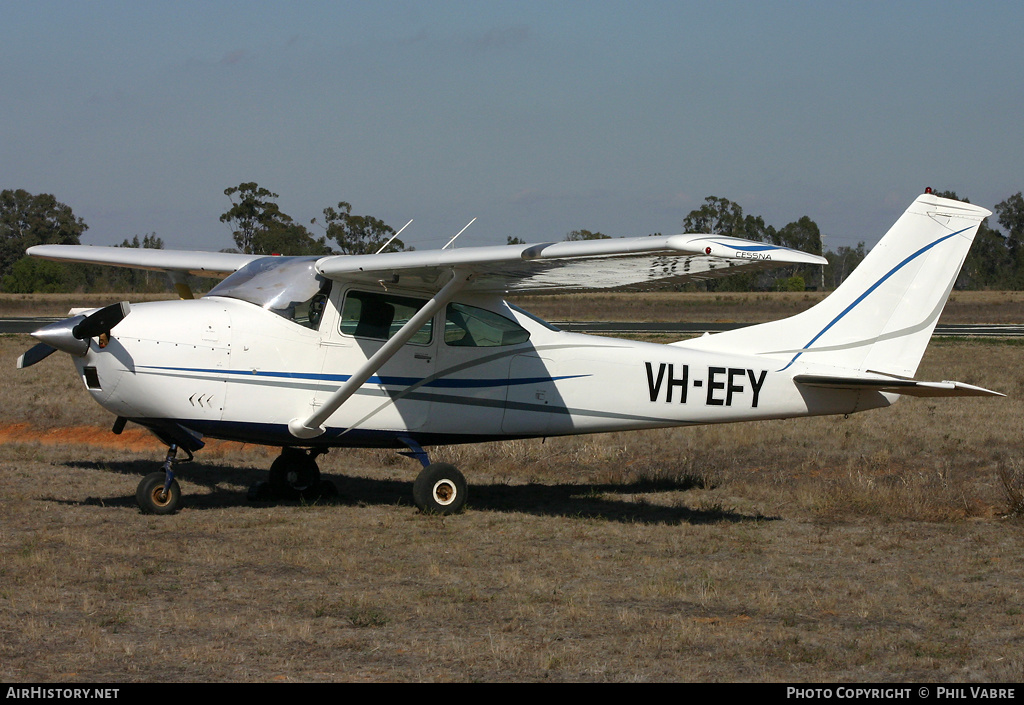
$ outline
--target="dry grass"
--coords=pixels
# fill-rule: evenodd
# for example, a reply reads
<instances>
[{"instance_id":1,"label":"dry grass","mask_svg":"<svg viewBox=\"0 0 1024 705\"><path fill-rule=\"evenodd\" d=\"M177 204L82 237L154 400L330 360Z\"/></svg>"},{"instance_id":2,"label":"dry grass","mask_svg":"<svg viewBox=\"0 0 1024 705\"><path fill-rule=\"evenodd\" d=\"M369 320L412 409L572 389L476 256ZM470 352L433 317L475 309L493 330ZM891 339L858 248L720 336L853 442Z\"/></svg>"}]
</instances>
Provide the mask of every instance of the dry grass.
<instances>
[{"instance_id":1,"label":"dry grass","mask_svg":"<svg viewBox=\"0 0 1024 705\"><path fill-rule=\"evenodd\" d=\"M645 292L637 293L584 294L520 297L516 303L547 320L611 320L721 322L762 322L792 315L808 308L824 298L825 294L816 292L702 293ZM1024 322L1024 292L1004 291L965 291L952 294L940 321L945 324L974 323L1004 324ZM0 317L63 316L72 307L99 307L127 299L135 302L175 298L173 291L162 294L0 294Z\"/></svg>"},{"instance_id":2,"label":"dry grass","mask_svg":"<svg viewBox=\"0 0 1024 705\"><path fill-rule=\"evenodd\" d=\"M774 320L799 313L823 299L827 294L815 292L791 293L785 292L749 293L688 293L652 292L522 297L515 302L549 321L575 320L726 322L755 323ZM1024 322L1024 292L1008 292L967 291L953 293L940 319L943 324L976 323L1006 324Z\"/></svg>"},{"instance_id":3,"label":"dry grass","mask_svg":"<svg viewBox=\"0 0 1024 705\"><path fill-rule=\"evenodd\" d=\"M0 424L0 681L261 681L898 681L1017 682L1024 674L1024 568L1019 559L1024 527L1000 475L1019 486L1020 431L1024 424L1022 347L1008 344L940 341L929 349L920 377L966 381L1008 392L1009 399L911 400L861 415L443 448L434 457L458 463L472 483L469 511L450 519L420 515L408 498L417 463L382 451L333 451L320 465L342 490L339 502L319 505L248 503L244 489L263 478L273 456L266 448L216 443L178 470L188 506L173 517L145 517L134 507L133 490L141 476L157 468L162 451L142 435L124 435L121 447L101 446L111 419L89 401L66 361L58 357L8 377ZM28 338L0 339L0 358L12 362ZM50 432L36 441L18 423Z\"/></svg>"},{"instance_id":4,"label":"dry grass","mask_svg":"<svg viewBox=\"0 0 1024 705\"><path fill-rule=\"evenodd\" d=\"M1008 517L1019 518L1024 517L1024 469L1019 459L1015 458L1008 462L1000 463L997 468L997 474L1008 502L1006 514Z\"/></svg>"},{"instance_id":5,"label":"dry grass","mask_svg":"<svg viewBox=\"0 0 1024 705\"><path fill-rule=\"evenodd\" d=\"M72 308L100 307L126 300L137 302L177 298L174 293L168 292L163 294L133 294L113 293L81 294L18 294L0 293L0 317L30 317L63 316Z\"/></svg>"}]
</instances>

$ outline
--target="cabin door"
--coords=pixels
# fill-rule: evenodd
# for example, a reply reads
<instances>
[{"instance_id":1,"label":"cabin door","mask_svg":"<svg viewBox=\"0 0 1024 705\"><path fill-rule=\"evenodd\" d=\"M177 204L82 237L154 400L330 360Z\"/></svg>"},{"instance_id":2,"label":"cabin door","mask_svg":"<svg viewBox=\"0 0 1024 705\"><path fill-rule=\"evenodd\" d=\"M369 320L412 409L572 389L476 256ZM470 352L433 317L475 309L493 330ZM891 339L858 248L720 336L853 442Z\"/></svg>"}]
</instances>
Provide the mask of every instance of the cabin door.
<instances>
[{"instance_id":1,"label":"cabin door","mask_svg":"<svg viewBox=\"0 0 1024 705\"><path fill-rule=\"evenodd\" d=\"M426 325L370 378L328 421L329 426L369 436L381 431L390 436L397 432L420 430L427 423L430 407L429 395L422 389L435 370L436 338L432 321ZM336 306L340 313L330 334L324 336L322 344L325 352L321 386L316 401L322 403L392 337L427 300L420 297L389 292L348 289L336 293Z\"/></svg>"}]
</instances>

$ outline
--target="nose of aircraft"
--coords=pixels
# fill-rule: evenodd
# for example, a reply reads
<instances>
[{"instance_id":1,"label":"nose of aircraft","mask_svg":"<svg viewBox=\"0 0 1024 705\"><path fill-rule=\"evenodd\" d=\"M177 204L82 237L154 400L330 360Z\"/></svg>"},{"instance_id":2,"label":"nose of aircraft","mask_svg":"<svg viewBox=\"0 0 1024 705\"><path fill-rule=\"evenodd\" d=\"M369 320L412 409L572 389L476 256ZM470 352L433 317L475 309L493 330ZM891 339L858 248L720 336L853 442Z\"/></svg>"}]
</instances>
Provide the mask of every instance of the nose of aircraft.
<instances>
[{"instance_id":1,"label":"nose of aircraft","mask_svg":"<svg viewBox=\"0 0 1024 705\"><path fill-rule=\"evenodd\" d=\"M130 311L130 305L126 300L100 309L87 316L79 315L49 324L30 335L41 342L20 356L17 365L19 369L31 366L58 350L80 357L88 352L90 338L104 334L109 334L110 330L126 317Z\"/></svg>"}]
</instances>

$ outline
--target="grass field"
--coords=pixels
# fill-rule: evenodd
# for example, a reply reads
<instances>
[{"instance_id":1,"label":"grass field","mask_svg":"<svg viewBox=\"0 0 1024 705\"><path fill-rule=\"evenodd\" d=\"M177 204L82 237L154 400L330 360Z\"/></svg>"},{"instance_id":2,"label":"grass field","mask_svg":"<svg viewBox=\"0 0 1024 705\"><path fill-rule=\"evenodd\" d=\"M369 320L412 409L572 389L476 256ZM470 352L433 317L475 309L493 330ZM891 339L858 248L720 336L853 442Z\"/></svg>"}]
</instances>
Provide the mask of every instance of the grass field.
<instances>
[{"instance_id":1,"label":"grass field","mask_svg":"<svg viewBox=\"0 0 1024 705\"><path fill-rule=\"evenodd\" d=\"M713 322L763 322L795 314L820 301L827 294L818 292L720 293L643 292L576 295L533 296L514 299L521 306L548 320L613 320ZM953 293L940 319L944 324L975 323L1003 324L1024 322L1024 292L969 291ZM128 298L134 301L174 298L174 293L162 294L60 294L44 295L0 294L0 316L63 316L72 307L100 307Z\"/></svg>"},{"instance_id":2,"label":"grass field","mask_svg":"<svg viewBox=\"0 0 1024 705\"><path fill-rule=\"evenodd\" d=\"M163 448L138 428L110 435L111 417L91 402L64 355L18 372L13 361L30 342L26 336L0 337L0 358L10 365L0 408L0 676L3 682L256 681L895 681L1018 682L1024 677L1024 592L1021 433L1024 423L1024 347L1005 341L933 341L918 376L923 379L955 379L1007 392L1007 399L904 399L891 408L858 415L442 448L433 457L460 465L472 485L469 509L446 519L419 514L409 498L417 463L384 451L331 451L320 467L342 490L337 502L318 504L248 502L245 489L264 478L274 453L262 447L214 442L177 470L187 505L171 518L140 515L132 496L140 477L159 468ZM727 314L737 321L792 302L752 296ZM1002 316L1022 303L1014 294L975 304Z\"/></svg>"}]
</instances>

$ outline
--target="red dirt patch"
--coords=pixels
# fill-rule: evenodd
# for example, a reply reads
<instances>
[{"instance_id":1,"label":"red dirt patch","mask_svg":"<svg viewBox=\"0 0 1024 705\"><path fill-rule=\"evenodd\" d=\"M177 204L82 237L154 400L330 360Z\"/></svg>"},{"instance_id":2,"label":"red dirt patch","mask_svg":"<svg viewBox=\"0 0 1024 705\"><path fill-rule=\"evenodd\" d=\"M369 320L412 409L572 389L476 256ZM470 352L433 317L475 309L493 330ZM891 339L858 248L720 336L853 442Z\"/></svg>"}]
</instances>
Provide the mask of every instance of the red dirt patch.
<instances>
[{"instance_id":1,"label":"red dirt patch","mask_svg":"<svg viewBox=\"0 0 1024 705\"><path fill-rule=\"evenodd\" d=\"M93 426L62 427L47 429L38 429L24 423L16 424L0 424L0 444L17 443L37 443L47 445L67 446L80 445L143 453L163 450L164 445L147 430L140 428L126 429L118 435L105 428ZM208 441L206 448L216 448L222 452L231 449L240 450L244 444L224 441Z\"/></svg>"}]
</instances>

